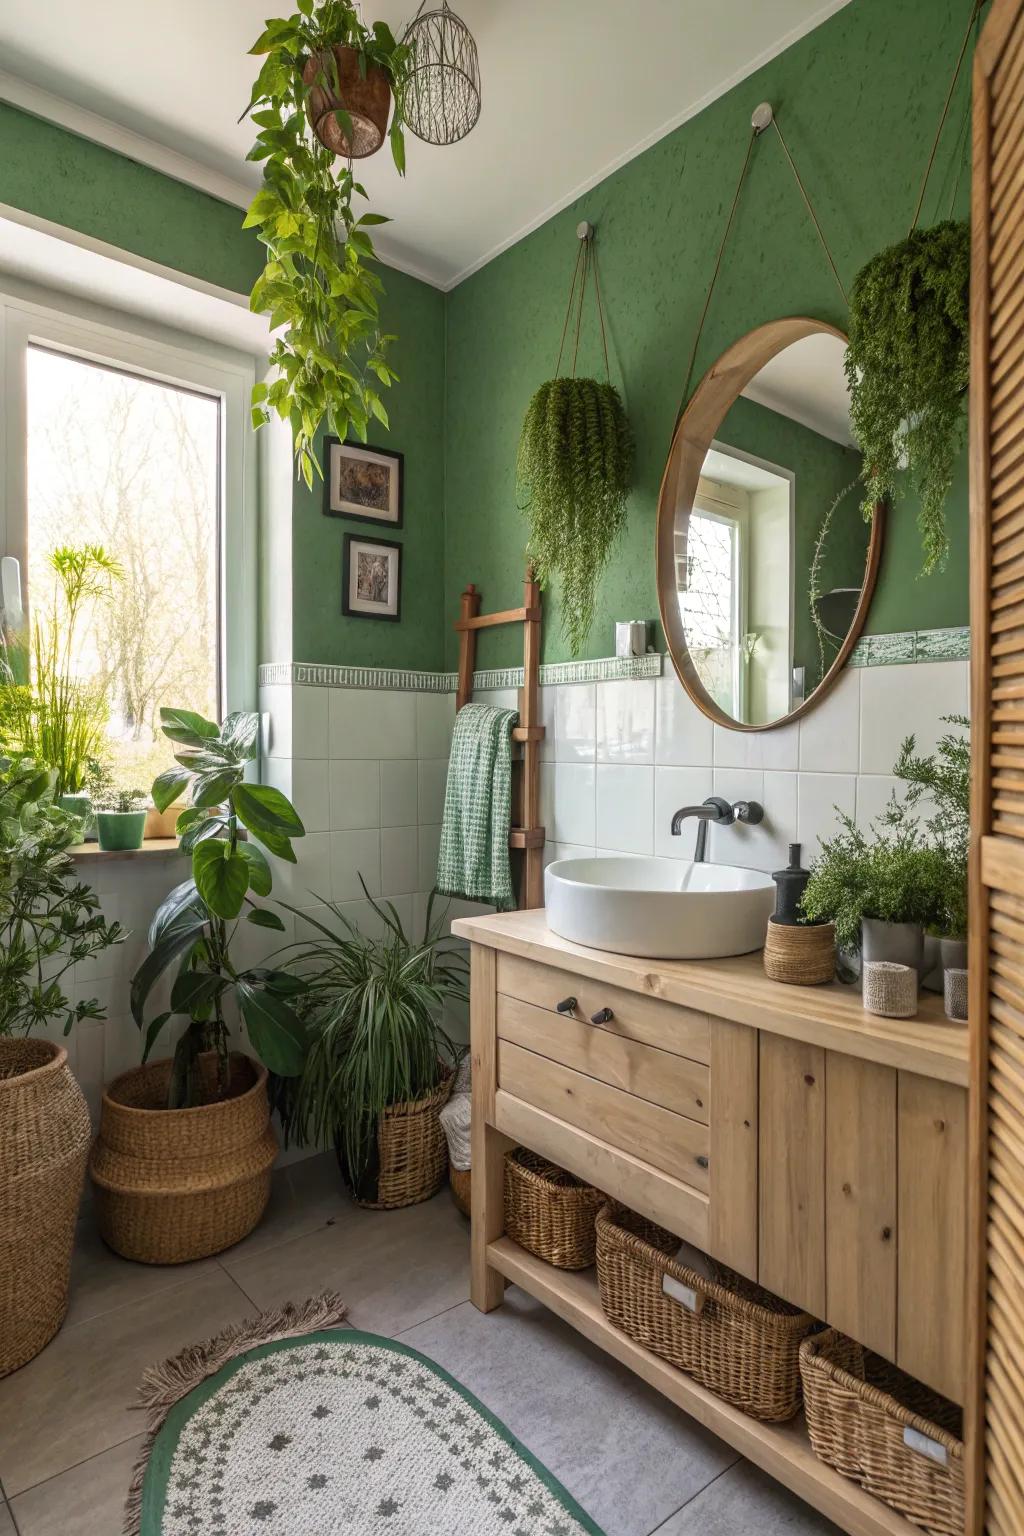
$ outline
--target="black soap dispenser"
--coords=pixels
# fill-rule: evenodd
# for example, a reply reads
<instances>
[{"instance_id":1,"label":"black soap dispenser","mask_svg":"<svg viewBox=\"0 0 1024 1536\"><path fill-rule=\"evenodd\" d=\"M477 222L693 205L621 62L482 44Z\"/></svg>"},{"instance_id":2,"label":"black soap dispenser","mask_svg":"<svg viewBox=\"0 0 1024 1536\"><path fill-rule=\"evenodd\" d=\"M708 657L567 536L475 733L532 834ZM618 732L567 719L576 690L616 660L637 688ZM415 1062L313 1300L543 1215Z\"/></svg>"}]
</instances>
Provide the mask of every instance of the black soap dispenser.
<instances>
[{"instance_id":1,"label":"black soap dispenser","mask_svg":"<svg viewBox=\"0 0 1024 1536\"><path fill-rule=\"evenodd\" d=\"M789 849L789 862L788 867L772 874L777 888L776 907L773 920L776 924L787 926L800 925L803 921L799 906L809 879L809 872L800 866L801 844L790 844Z\"/></svg>"}]
</instances>

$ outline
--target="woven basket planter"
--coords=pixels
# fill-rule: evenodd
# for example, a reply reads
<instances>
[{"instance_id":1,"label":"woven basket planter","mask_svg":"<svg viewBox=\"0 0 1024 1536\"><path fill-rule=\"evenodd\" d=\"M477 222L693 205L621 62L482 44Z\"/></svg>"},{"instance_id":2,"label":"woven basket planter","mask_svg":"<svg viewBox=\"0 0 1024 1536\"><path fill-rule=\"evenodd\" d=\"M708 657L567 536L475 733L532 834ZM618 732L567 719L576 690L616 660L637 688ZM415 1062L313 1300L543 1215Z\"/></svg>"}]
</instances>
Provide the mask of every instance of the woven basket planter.
<instances>
[{"instance_id":1,"label":"woven basket planter","mask_svg":"<svg viewBox=\"0 0 1024 1536\"><path fill-rule=\"evenodd\" d=\"M166 1060L136 1068L115 1079L103 1093L100 1131L89 1160L99 1227L106 1244L124 1257L150 1264L177 1264L199 1259L232 1246L257 1226L269 1199L271 1170L278 1148L270 1123L266 1068L238 1053L231 1057L231 1096L188 1109L165 1109L172 1062ZM211 1095L215 1092L216 1063L212 1054L200 1063Z\"/></svg>"},{"instance_id":2,"label":"woven basket planter","mask_svg":"<svg viewBox=\"0 0 1024 1536\"><path fill-rule=\"evenodd\" d=\"M555 1266L567 1270L580 1270L593 1265L596 1254L595 1219L606 1197L591 1186L537 1154L524 1148L519 1148L506 1154L504 1166L504 1209L506 1234L522 1247Z\"/></svg>"},{"instance_id":3,"label":"woven basket planter","mask_svg":"<svg viewBox=\"0 0 1024 1536\"><path fill-rule=\"evenodd\" d=\"M66 1313L72 1247L91 1134L89 1115L83 1094L69 1068L65 1049L44 1039L0 1039L0 1378L34 1357L58 1331Z\"/></svg>"},{"instance_id":4,"label":"woven basket planter","mask_svg":"<svg viewBox=\"0 0 1024 1536\"><path fill-rule=\"evenodd\" d=\"M449 1164L449 1181L452 1194L456 1206L464 1216L471 1217L471 1170L460 1170Z\"/></svg>"},{"instance_id":5,"label":"woven basket planter","mask_svg":"<svg viewBox=\"0 0 1024 1536\"><path fill-rule=\"evenodd\" d=\"M451 1093L453 1074L448 1071L432 1093L418 1100L389 1106L379 1118L375 1156L357 1182L351 1179L340 1144L338 1148L339 1164L345 1181L351 1186L356 1203L366 1209L395 1209L428 1200L442 1187L448 1171L447 1143L438 1115Z\"/></svg>"},{"instance_id":6,"label":"woven basket planter","mask_svg":"<svg viewBox=\"0 0 1024 1536\"><path fill-rule=\"evenodd\" d=\"M854 1481L932 1536L961 1536L965 1522L964 1455L960 1409L835 1330L827 1330L805 1340L800 1351L807 1430L817 1458Z\"/></svg>"},{"instance_id":7,"label":"woven basket planter","mask_svg":"<svg viewBox=\"0 0 1024 1536\"><path fill-rule=\"evenodd\" d=\"M815 1325L814 1319L716 1263L717 1284L679 1265L669 1256L679 1248L678 1238L622 1207L606 1205L597 1216L597 1269L602 1308L610 1321L631 1337L682 1370L718 1396L756 1418L768 1422L783 1422L795 1416L801 1401L799 1350L802 1341ZM691 1311L661 1289L666 1274L694 1292L698 1310Z\"/></svg>"}]
</instances>

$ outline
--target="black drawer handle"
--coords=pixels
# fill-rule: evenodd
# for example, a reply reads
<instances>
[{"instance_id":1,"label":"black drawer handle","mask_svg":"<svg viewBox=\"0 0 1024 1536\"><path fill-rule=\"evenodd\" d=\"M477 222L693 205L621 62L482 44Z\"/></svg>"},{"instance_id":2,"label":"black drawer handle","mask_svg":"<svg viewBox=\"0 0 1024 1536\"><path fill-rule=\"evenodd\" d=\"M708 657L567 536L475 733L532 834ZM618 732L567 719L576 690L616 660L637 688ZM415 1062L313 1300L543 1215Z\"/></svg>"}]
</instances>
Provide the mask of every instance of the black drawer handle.
<instances>
[{"instance_id":1,"label":"black drawer handle","mask_svg":"<svg viewBox=\"0 0 1024 1536\"><path fill-rule=\"evenodd\" d=\"M591 1023L595 1025L600 1025L610 1022L614 1017L612 1008L604 1007L591 1016Z\"/></svg>"},{"instance_id":2,"label":"black drawer handle","mask_svg":"<svg viewBox=\"0 0 1024 1536\"><path fill-rule=\"evenodd\" d=\"M577 1007L577 999L574 997L569 997L556 1004L556 1011L561 1014L570 1013L575 1011Z\"/></svg>"},{"instance_id":3,"label":"black drawer handle","mask_svg":"<svg viewBox=\"0 0 1024 1536\"><path fill-rule=\"evenodd\" d=\"M705 1155L697 1155L695 1159L697 1165L704 1169L709 1168L709 1158Z\"/></svg>"}]
</instances>

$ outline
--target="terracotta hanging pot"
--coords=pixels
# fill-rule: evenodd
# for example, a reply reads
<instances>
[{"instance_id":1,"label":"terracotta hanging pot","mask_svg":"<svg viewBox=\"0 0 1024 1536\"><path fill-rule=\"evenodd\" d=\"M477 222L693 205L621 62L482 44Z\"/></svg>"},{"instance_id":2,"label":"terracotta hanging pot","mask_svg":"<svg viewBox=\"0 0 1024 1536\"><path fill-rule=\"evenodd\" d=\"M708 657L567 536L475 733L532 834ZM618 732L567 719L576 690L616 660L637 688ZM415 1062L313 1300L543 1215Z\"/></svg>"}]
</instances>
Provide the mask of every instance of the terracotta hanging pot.
<instances>
[{"instance_id":1,"label":"terracotta hanging pot","mask_svg":"<svg viewBox=\"0 0 1024 1536\"><path fill-rule=\"evenodd\" d=\"M346 158L365 158L378 151L385 139L391 103L391 90L388 75L380 66L369 64L363 77L357 50L335 44L332 49L337 65L339 90L335 93L330 69L323 53L310 56L303 66L303 83L312 88L307 99L307 114L310 124L319 140L336 155ZM335 115L339 108L347 112L352 124L354 141L350 144ZM315 83L321 74L325 83Z\"/></svg>"}]
</instances>

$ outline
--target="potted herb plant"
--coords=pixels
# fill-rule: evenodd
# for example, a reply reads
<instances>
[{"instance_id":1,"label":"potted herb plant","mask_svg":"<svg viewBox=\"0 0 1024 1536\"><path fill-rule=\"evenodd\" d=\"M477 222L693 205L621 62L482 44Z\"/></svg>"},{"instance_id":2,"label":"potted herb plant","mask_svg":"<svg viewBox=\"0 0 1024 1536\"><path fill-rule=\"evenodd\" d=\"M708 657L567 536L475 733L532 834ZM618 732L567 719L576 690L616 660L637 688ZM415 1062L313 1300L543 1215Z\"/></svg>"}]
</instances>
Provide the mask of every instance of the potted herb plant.
<instances>
[{"instance_id":1,"label":"potted herb plant","mask_svg":"<svg viewBox=\"0 0 1024 1536\"><path fill-rule=\"evenodd\" d=\"M841 831L821 845L821 853L813 865L802 903L804 915L812 920L834 922L838 947L851 951L860 950L864 961L887 960L922 970L925 928L937 921L943 909L945 861L941 851L924 841L916 818L894 799L883 816L872 822L870 834L865 834L848 815L841 815Z\"/></svg>"},{"instance_id":2,"label":"potted herb plant","mask_svg":"<svg viewBox=\"0 0 1024 1536\"><path fill-rule=\"evenodd\" d=\"M298 466L308 486L321 470L314 441L323 422L342 440L353 430L364 440L373 417L387 425L387 414L378 391L395 377L386 360L388 338L380 333L378 299L383 285L369 264L375 255L368 228L387 221L380 213L355 214L352 197L366 194L354 177L348 156L368 154L382 143L392 93L395 105L389 133L393 157L401 174L405 167L402 103L410 53L381 21L366 29L352 0L306 0L292 16L270 20L251 51L264 57L247 110L259 132L249 158L264 163L264 183L245 217L267 249L267 262L251 293L250 307L282 328L268 362L275 378L255 385L252 397L253 425L263 425L274 412L291 423Z\"/></svg>"},{"instance_id":3,"label":"potted herb plant","mask_svg":"<svg viewBox=\"0 0 1024 1536\"><path fill-rule=\"evenodd\" d=\"M931 805L932 813L925 825L935 846L941 851L945 864L942 910L937 928L940 970L966 968L967 956L968 857L970 832L970 753L969 720L963 715L942 716L942 723L952 728L942 735L933 754L917 756L915 738L909 735L904 741L893 771L908 787L904 801L909 810Z\"/></svg>"},{"instance_id":4,"label":"potted herb plant","mask_svg":"<svg viewBox=\"0 0 1024 1536\"><path fill-rule=\"evenodd\" d=\"M78 1021L105 1017L96 1000L74 1000L64 989L75 968L121 939L120 925L104 921L95 893L79 880L68 849L81 838L81 822L53 802L52 776L29 759L0 759L0 1377L31 1359L58 1330L66 1310L71 1253L90 1136L89 1116L83 1095L70 1070L64 1046L32 1033L58 1025L66 1036Z\"/></svg>"},{"instance_id":5,"label":"potted herb plant","mask_svg":"<svg viewBox=\"0 0 1024 1536\"><path fill-rule=\"evenodd\" d=\"M110 1246L126 1257L153 1263L182 1263L226 1248L251 1231L265 1209L277 1143L269 1122L267 1069L284 1078L300 1073L305 1055L305 1028L288 1000L304 987L294 975L240 961L234 942L240 920L270 931L283 932L282 918L259 902L271 894L272 874L266 852L295 863L292 841L305 831L289 799L272 787L246 781L246 771L256 754L258 715L251 713L230 714L221 726L185 709L161 710L163 733L176 745L176 765L157 777L151 793L161 811L186 791L189 805L177 820L181 848L192 855L192 877L173 889L157 911L149 929L150 952L131 980L131 1008L144 1039L141 1066L117 1078L104 1092L100 1132L90 1163L101 1233ZM231 1009L237 1010L257 1060L231 1049ZM178 1037L171 1059L149 1062L153 1046L173 1022ZM167 972L173 972L168 1000L153 1017L146 1017L149 999Z\"/></svg>"},{"instance_id":6,"label":"potted herb plant","mask_svg":"<svg viewBox=\"0 0 1024 1536\"><path fill-rule=\"evenodd\" d=\"M107 791L96 807L96 821L99 845L102 851L131 851L141 848L146 824L146 795L144 790L130 788Z\"/></svg>"},{"instance_id":7,"label":"potted herb plant","mask_svg":"<svg viewBox=\"0 0 1024 1536\"><path fill-rule=\"evenodd\" d=\"M442 1186L447 1166L447 1150L438 1115L450 1091L457 1053L442 1023L446 1003L468 997L466 959L434 918L431 897L421 940L408 937L394 905L369 899L382 929L377 936L361 933L333 903L324 922L303 915L317 933L311 940L295 945L285 964L288 970L307 979L302 1005L309 1030L309 1051L301 1077L285 1087L281 1105L289 1134L308 1143L335 1144L342 1174L358 1204L375 1209L405 1206L429 1198Z\"/></svg>"}]
</instances>

